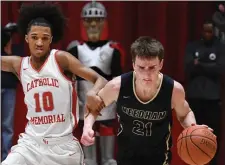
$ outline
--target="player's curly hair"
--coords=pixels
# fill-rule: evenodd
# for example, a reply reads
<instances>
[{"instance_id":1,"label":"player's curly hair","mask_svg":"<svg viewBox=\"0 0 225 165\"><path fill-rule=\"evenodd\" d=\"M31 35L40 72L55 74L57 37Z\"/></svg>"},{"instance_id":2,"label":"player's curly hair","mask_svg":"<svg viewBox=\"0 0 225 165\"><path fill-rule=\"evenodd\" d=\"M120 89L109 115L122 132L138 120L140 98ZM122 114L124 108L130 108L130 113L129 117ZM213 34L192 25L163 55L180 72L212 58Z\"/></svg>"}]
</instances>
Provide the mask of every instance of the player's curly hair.
<instances>
[{"instance_id":1,"label":"player's curly hair","mask_svg":"<svg viewBox=\"0 0 225 165\"><path fill-rule=\"evenodd\" d=\"M66 19L61 11L57 5L55 4L39 2L40 3L27 4L23 4L21 7L19 12L18 27L19 32L24 36L28 33L32 25L42 26L46 26L51 28L51 30L53 38L52 42L57 42L63 38L65 23L66 25Z\"/></svg>"}]
</instances>

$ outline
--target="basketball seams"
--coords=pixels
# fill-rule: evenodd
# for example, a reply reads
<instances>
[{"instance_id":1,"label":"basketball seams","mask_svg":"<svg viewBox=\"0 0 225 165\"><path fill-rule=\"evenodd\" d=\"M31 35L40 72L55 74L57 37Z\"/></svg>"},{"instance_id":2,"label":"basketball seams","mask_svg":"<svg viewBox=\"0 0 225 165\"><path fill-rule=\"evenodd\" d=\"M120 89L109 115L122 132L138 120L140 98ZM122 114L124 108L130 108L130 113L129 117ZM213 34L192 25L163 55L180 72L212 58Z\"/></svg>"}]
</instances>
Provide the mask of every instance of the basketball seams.
<instances>
[{"instance_id":1,"label":"basketball seams","mask_svg":"<svg viewBox=\"0 0 225 165\"><path fill-rule=\"evenodd\" d=\"M198 135L191 135L194 131L201 129L205 129L201 127L202 128L197 128L191 131L193 132L190 132L190 135L187 135L184 137L183 135L179 140L178 138L177 142L184 138L186 137L193 136L197 136L206 138L210 140L215 144L218 144L216 143L211 139L206 136ZM188 133L188 128L187 131Z\"/></svg>"},{"instance_id":2,"label":"basketball seams","mask_svg":"<svg viewBox=\"0 0 225 165\"><path fill-rule=\"evenodd\" d=\"M199 136L204 137L210 140L215 144L218 144L216 143L211 139L206 136L199 135L201 136L197 135L192 135L192 133L196 130L198 129L195 129L194 131L193 129L190 135L193 136L197 136L201 137Z\"/></svg>"},{"instance_id":3,"label":"basketball seams","mask_svg":"<svg viewBox=\"0 0 225 165\"><path fill-rule=\"evenodd\" d=\"M209 159L210 159L209 162L214 156L207 150L206 150L205 146L200 145L200 142L203 140L210 144L211 145L217 146L217 143L216 138L212 132L206 128L197 126L193 127L189 127L182 131L178 138L177 143L178 147L177 147L180 158L189 163L189 164L198 165L198 163L205 162ZM196 151L196 154L202 155L202 159L198 160L198 156L196 155L195 154ZM192 148L195 152L193 154L192 152Z\"/></svg>"},{"instance_id":4,"label":"basketball seams","mask_svg":"<svg viewBox=\"0 0 225 165\"><path fill-rule=\"evenodd\" d=\"M192 131L190 134L194 131L200 129L202 129L202 126L201 128L197 128L193 130ZM188 129L191 127L186 128L186 130L187 130L188 132ZM178 142L181 138L177 140ZM187 138L189 136L188 134ZM184 138L183 136L182 138ZM185 137L186 137L186 136L185 135Z\"/></svg>"},{"instance_id":5,"label":"basketball seams","mask_svg":"<svg viewBox=\"0 0 225 165\"><path fill-rule=\"evenodd\" d=\"M216 145L218 144L211 139L206 136L196 135L189 135L184 137L183 137L178 140L177 142L184 138L189 137L193 137L191 136L195 137L194 136L206 138L206 139L211 141L212 142Z\"/></svg>"},{"instance_id":6,"label":"basketball seams","mask_svg":"<svg viewBox=\"0 0 225 165\"><path fill-rule=\"evenodd\" d=\"M198 164L196 163L195 162L192 158L189 152L189 149L187 143L187 138L185 138L186 145L186 149L189 156L192 162L196 165ZM186 135L187 137L188 130L186 131ZM191 139L191 138L190 137L190 139Z\"/></svg>"},{"instance_id":7,"label":"basketball seams","mask_svg":"<svg viewBox=\"0 0 225 165\"><path fill-rule=\"evenodd\" d=\"M211 159L213 159L204 151L197 145L192 141L191 137L190 137L192 144L193 144L201 151Z\"/></svg>"}]
</instances>

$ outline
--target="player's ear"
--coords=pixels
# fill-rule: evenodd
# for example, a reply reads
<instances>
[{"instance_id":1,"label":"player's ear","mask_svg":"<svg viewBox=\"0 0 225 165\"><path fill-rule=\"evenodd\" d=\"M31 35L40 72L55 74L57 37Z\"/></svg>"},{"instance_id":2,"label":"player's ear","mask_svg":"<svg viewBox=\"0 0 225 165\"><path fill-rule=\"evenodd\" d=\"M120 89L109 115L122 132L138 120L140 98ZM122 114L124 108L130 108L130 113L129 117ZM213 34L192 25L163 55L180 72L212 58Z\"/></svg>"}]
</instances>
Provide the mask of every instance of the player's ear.
<instances>
[{"instance_id":1,"label":"player's ear","mask_svg":"<svg viewBox=\"0 0 225 165\"><path fill-rule=\"evenodd\" d=\"M53 35L50 40L50 45L52 43L53 37Z\"/></svg>"},{"instance_id":2,"label":"player's ear","mask_svg":"<svg viewBox=\"0 0 225 165\"><path fill-rule=\"evenodd\" d=\"M163 58L160 62L160 71L162 69L164 61L164 60Z\"/></svg>"},{"instance_id":3,"label":"player's ear","mask_svg":"<svg viewBox=\"0 0 225 165\"><path fill-rule=\"evenodd\" d=\"M25 40L28 44L28 35L25 35Z\"/></svg>"},{"instance_id":4,"label":"player's ear","mask_svg":"<svg viewBox=\"0 0 225 165\"><path fill-rule=\"evenodd\" d=\"M132 64L134 70L135 67L135 60L132 60Z\"/></svg>"}]
</instances>

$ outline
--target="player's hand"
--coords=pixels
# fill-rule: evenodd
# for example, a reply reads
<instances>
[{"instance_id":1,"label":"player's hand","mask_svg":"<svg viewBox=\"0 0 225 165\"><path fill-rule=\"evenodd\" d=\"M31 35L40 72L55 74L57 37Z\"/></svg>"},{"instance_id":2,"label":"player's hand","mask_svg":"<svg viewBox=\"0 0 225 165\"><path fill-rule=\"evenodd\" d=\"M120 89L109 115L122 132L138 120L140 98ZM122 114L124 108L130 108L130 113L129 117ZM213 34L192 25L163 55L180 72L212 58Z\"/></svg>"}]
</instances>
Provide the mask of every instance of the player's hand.
<instances>
[{"instance_id":1,"label":"player's hand","mask_svg":"<svg viewBox=\"0 0 225 165\"><path fill-rule=\"evenodd\" d=\"M204 125L199 125L205 127L206 128L212 132L215 131L213 129L208 126L203 124Z\"/></svg>"},{"instance_id":2,"label":"player's hand","mask_svg":"<svg viewBox=\"0 0 225 165\"><path fill-rule=\"evenodd\" d=\"M203 125L192 124L192 126L200 126L205 127L205 128L210 130L212 133L214 130L208 126L203 124Z\"/></svg>"},{"instance_id":3,"label":"player's hand","mask_svg":"<svg viewBox=\"0 0 225 165\"><path fill-rule=\"evenodd\" d=\"M93 129L89 128L85 128L84 126L83 133L81 139L81 143L85 146L89 146L94 144L95 140L94 133Z\"/></svg>"},{"instance_id":4,"label":"player's hand","mask_svg":"<svg viewBox=\"0 0 225 165\"><path fill-rule=\"evenodd\" d=\"M96 114L94 113L99 113L105 106L104 102L103 101L95 92L91 91L90 91L87 93L86 104L87 107L90 112Z\"/></svg>"}]
</instances>

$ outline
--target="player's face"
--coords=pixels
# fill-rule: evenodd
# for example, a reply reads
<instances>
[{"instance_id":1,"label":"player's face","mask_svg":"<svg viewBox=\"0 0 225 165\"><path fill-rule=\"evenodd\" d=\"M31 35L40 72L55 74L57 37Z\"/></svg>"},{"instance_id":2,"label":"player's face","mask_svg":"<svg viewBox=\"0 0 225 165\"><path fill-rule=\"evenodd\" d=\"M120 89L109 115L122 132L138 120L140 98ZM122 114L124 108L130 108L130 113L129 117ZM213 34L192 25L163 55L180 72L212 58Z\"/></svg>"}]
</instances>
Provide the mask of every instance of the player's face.
<instances>
[{"instance_id":1,"label":"player's face","mask_svg":"<svg viewBox=\"0 0 225 165\"><path fill-rule=\"evenodd\" d=\"M213 37L213 25L211 24L207 24L203 25L203 38L207 41L211 40Z\"/></svg>"},{"instance_id":2,"label":"player's face","mask_svg":"<svg viewBox=\"0 0 225 165\"><path fill-rule=\"evenodd\" d=\"M33 56L37 57L41 57L46 55L49 51L51 42L52 42L52 38L51 29L49 27L39 26L31 26L31 28L27 35L25 36L25 40L26 40L29 46L30 51Z\"/></svg>"},{"instance_id":3,"label":"player's face","mask_svg":"<svg viewBox=\"0 0 225 165\"><path fill-rule=\"evenodd\" d=\"M134 71L136 72L136 80L140 82L142 86L143 85L150 85L156 83L158 79L158 75L161 69L162 69L163 63L163 59L161 62L158 57L152 58L149 59L145 58L136 57L136 59L133 64Z\"/></svg>"},{"instance_id":4,"label":"player's face","mask_svg":"<svg viewBox=\"0 0 225 165\"><path fill-rule=\"evenodd\" d=\"M84 18L83 23L84 27L86 30L88 37L89 41L96 42L100 40L100 35L101 37L102 30L104 26L105 19L103 18Z\"/></svg>"}]
</instances>

